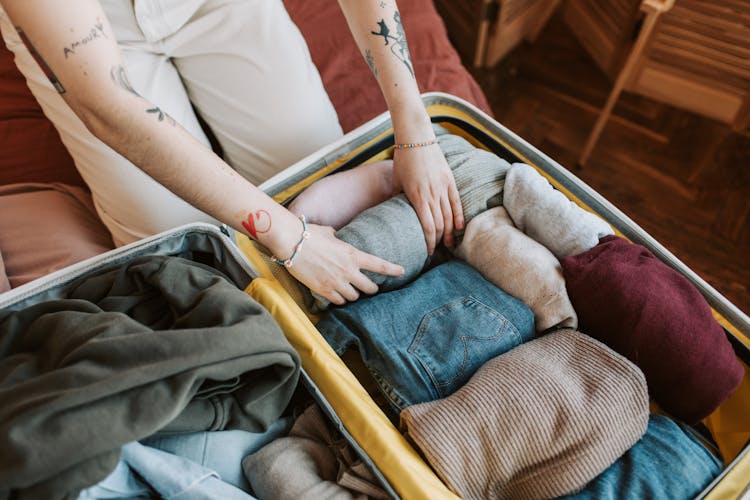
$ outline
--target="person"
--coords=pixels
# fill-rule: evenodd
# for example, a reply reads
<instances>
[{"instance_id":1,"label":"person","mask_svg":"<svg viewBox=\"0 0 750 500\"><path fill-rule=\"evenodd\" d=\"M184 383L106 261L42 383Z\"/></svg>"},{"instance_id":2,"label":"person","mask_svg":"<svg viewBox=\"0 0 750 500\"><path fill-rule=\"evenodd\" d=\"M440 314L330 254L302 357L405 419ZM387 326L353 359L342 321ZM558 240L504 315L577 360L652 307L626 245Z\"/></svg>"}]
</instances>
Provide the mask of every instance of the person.
<instances>
[{"instance_id":1,"label":"person","mask_svg":"<svg viewBox=\"0 0 750 500\"><path fill-rule=\"evenodd\" d=\"M375 293L378 287L361 271L397 276L404 270L399 266L362 252L336 238L331 228L305 223L255 186L288 165L341 136L343 132L301 35L278 0L0 0L0 30L32 92L56 127L90 190L98 212L118 246L190 221L222 221L262 243L302 284L336 304L358 299L360 292ZM394 0L340 0L340 5L357 44L374 75L392 114L395 142L393 188L403 190L417 212L430 254L441 239L451 246L454 228L463 229L461 204L451 172L438 146L421 100L398 9ZM195 113L195 109L217 138L226 162L212 151Z\"/></svg>"}]
</instances>

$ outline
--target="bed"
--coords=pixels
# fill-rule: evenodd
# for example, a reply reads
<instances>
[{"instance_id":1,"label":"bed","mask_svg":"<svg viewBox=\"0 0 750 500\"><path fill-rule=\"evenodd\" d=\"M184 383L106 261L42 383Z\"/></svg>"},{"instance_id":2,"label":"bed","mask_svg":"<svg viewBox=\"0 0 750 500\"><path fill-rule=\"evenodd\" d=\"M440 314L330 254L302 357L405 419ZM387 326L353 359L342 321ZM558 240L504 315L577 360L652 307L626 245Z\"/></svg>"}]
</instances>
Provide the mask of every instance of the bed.
<instances>
[{"instance_id":1,"label":"bed","mask_svg":"<svg viewBox=\"0 0 750 500\"><path fill-rule=\"evenodd\" d=\"M0 292L16 287L71 264L111 249L113 244L106 229L96 215L87 189L51 123L46 119L14 65L9 51L3 45L0 49L0 171ZM366 64L360 55L337 3L332 1L284 0L285 6L303 34L345 131L350 131L386 110L385 102ZM466 69L449 41L445 27L431 0L403 0L399 6L407 34L421 92L442 91L464 99L489 113L489 107L481 89Z\"/></svg>"}]
</instances>

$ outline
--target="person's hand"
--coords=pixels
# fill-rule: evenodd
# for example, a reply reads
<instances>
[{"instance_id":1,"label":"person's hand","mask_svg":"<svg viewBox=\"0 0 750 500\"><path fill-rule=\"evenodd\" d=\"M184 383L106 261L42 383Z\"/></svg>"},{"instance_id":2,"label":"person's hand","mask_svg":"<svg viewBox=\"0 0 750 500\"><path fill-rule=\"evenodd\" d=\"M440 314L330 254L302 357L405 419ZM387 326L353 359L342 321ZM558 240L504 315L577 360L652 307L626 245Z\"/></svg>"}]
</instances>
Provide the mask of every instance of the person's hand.
<instances>
[{"instance_id":1,"label":"person's hand","mask_svg":"<svg viewBox=\"0 0 750 500\"><path fill-rule=\"evenodd\" d=\"M453 229L462 230L464 223L463 212L458 191L451 171L439 146L437 144L424 147L407 149L398 149L394 151L394 192L403 191L416 211L424 232L429 256L433 253L438 242L442 237L446 246L452 247L454 243Z\"/></svg>"},{"instance_id":2,"label":"person's hand","mask_svg":"<svg viewBox=\"0 0 750 500\"><path fill-rule=\"evenodd\" d=\"M324 297L334 304L341 305L349 301L356 301L362 292L369 294L375 294L379 287L360 271L365 270L389 276L401 276L404 272L403 267L363 252L335 237L333 228L308 224L310 235L292 266L287 268L294 277L316 293Z\"/></svg>"}]
</instances>

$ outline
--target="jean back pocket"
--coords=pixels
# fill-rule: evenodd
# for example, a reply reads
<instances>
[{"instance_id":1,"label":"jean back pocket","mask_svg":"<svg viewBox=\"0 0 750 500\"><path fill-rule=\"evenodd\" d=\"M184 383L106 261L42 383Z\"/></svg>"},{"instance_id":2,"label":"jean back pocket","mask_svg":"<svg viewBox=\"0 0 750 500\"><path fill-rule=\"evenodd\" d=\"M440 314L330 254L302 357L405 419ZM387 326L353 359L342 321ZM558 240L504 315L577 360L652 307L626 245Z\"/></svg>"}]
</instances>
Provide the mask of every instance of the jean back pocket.
<instances>
[{"instance_id":1,"label":"jean back pocket","mask_svg":"<svg viewBox=\"0 0 750 500\"><path fill-rule=\"evenodd\" d=\"M467 382L472 375L488 360L512 349L523 341L523 337L514 324L500 312L471 296L467 296L433 309L423 317L408 351L413 355L428 374L440 397L447 397Z\"/></svg>"}]
</instances>

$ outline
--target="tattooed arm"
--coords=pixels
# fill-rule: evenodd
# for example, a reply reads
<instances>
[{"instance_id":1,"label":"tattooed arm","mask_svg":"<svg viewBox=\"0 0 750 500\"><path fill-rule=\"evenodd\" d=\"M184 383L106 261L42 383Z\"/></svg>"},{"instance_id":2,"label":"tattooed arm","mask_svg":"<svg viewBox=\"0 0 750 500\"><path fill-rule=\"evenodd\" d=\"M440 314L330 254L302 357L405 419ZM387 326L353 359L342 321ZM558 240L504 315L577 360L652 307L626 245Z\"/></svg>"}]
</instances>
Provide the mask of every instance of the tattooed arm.
<instances>
[{"instance_id":1,"label":"tattooed arm","mask_svg":"<svg viewBox=\"0 0 750 500\"><path fill-rule=\"evenodd\" d=\"M139 96L129 83L114 35L97 0L0 0L27 45L61 96L93 134L176 194L204 211L253 237L282 259L290 256L301 235L303 225L296 217L238 174L210 150L193 137L155 104ZM388 275L400 275L403 271L400 267L359 251L335 238L331 229L310 225L312 235L290 271L304 284L337 304L358 298L357 289L371 294L378 289L359 269L365 269Z\"/></svg>"},{"instance_id":2,"label":"tattooed arm","mask_svg":"<svg viewBox=\"0 0 750 500\"><path fill-rule=\"evenodd\" d=\"M413 143L424 142L435 138L428 115L421 100L402 24L395 0L338 0L359 48L377 80L392 116L396 143ZM448 247L453 245L453 229L463 230L463 214L458 192L452 174L438 144L425 147L394 150L394 182L396 190L403 189L418 215L424 232L429 252L433 251L441 236Z\"/></svg>"}]
</instances>

